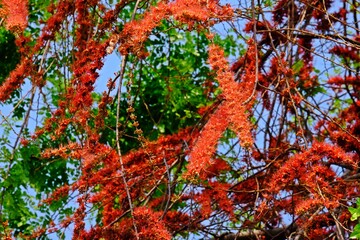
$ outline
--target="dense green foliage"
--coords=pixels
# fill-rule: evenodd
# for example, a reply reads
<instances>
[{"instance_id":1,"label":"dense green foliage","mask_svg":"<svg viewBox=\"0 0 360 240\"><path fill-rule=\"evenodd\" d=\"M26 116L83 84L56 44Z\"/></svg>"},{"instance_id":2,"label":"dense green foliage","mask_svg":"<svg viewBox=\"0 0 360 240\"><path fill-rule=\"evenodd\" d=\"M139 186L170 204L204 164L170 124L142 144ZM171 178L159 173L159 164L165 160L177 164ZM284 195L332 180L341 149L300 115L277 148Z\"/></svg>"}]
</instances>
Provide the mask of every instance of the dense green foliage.
<instances>
[{"instance_id":1,"label":"dense green foliage","mask_svg":"<svg viewBox=\"0 0 360 240\"><path fill-rule=\"evenodd\" d=\"M16 66L20 60L20 56L18 52L17 53L17 48L15 42L15 37L11 32L7 31L4 27L0 27L0 82L1 84L4 80L9 74Z\"/></svg>"}]
</instances>

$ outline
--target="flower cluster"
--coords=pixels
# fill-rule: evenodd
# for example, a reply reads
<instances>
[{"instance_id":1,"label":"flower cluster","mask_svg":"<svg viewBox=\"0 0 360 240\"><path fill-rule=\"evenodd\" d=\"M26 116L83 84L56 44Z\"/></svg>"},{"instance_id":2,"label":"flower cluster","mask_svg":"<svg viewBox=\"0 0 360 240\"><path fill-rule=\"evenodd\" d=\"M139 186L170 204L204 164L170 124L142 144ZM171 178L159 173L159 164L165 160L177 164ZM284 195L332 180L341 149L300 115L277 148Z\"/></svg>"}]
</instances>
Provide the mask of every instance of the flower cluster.
<instances>
[{"instance_id":1,"label":"flower cluster","mask_svg":"<svg viewBox=\"0 0 360 240\"><path fill-rule=\"evenodd\" d=\"M147 39L152 30L159 25L163 19L167 19L171 17L182 24L186 24L190 30L194 25L198 24L200 28L203 28L212 25L218 20L223 20L230 19L233 15L233 11L230 5L219 6L217 1L212 0L208 1L180 0L168 3L161 2L155 6L152 7L146 12L141 20L134 20L126 24L119 37L121 44L118 51L125 55L132 53L141 58L145 58L148 54L144 49L143 44ZM214 19L211 22L210 19Z\"/></svg>"},{"instance_id":2,"label":"flower cluster","mask_svg":"<svg viewBox=\"0 0 360 240\"><path fill-rule=\"evenodd\" d=\"M255 86L256 73L255 68L256 67L254 53L255 49L250 41L247 57L248 64L240 83L234 81L234 73L230 70L228 62L225 58L223 50L218 45L211 45L209 48L209 63L216 74L216 78L219 82L219 86L224 96L224 102L219 105L217 110L211 115L194 147L191 152L188 168L188 175L196 174L200 176L204 176L204 170L213 163L211 158L216 150L218 141L226 129L229 128L237 134L243 147L249 147L253 141L251 133L252 127L248 120L249 115L248 110L252 103L253 93Z\"/></svg>"},{"instance_id":3,"label":"flower cluster","mask_svg":"<svg viewBox=\"0 0 360 240\"><path fill-rule=\"evenodd\" d=\"M6 28L11 31L13 31L19 33L23 31L27 27L28 7L28 2L25 0L2 0L1 3L4 9L4 13L1 15L5 15L6 19Z\"/></svg>"},{"instance_id":4,"label":"flower cluster","mask_svg":"<svg viewBox=\"0 0 360 240\"><path fill-rule=\"evenodd\" d=\"M5 101L10 97L12 92L17 89L23 84L25 77L31 74L31 61L28 59L23 59L23 62L16 67L16 69L11 72L9 77L6 80L0 87L0 101L4 102Z\"/></svg>"},{"instance_id":5,"label":"flower cluster","mask_svg":"<svg viewBox=\"0 0 360 240\"><path fill-rule=\"evenodd\" d=\"M279 192L286 190L294 193L297 197L292 199L292 204L295 208L293 214L301 215L305 213L314 212L320 207L325 207L330 210L339 207L347 191L338 191L341 189L347 189L346 181L336 178L336 174L330 165L345 165L352 169L356 169L356 159L351 155L347 154L340 148L334 145L318 142L314 142L313 146L308 150L296 154L288 160L281 166L277 172L273 174L270 180L268 181L269 199L272 199L273 194L282 194Z\"/></svg>"}]
</instances>

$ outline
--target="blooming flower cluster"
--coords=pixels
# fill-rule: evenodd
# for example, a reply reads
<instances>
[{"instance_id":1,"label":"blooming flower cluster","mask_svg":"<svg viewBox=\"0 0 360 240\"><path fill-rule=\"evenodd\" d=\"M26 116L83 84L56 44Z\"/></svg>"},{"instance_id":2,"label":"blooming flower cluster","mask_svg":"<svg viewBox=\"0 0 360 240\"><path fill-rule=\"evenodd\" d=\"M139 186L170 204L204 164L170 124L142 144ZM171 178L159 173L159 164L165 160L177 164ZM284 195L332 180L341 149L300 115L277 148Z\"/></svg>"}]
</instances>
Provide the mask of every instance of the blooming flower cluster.
<instances>
[{"instance_id":1,"label":"blooming flower cluster","mask_svg":"<svg viewBox=\"0 0 360 240\"><path fill-rule=\"evenodd\" d=\"M251 133L251 125L248 119L249 116L248 111L249 107L252 103L252 96L255 85L255 80L257 76L255 74L255 66L256 68L254 53L255 49L253 44L250 40L249 48L247 54L247 67L239 83L235 81L234 74L230 69L228 62L225 58L223 50L218 45L211 45L209 48L209 62L216 74L216 78L219 82L219 86L224 96L224 101L219 106L217 110L213 113L203 129L190 155L190 163L188 169L190 175L195 174L202 176L206 167L211 165L212 157L216 150L217 144L224 131L228 128L232 129L239 137L242 146L249 147L253 141Z\"/></svg>"},{"instance_id":2,"label":"blooming flower cluster","mask_svg":"<svg viewBox=\"0 0 360 240\"><path fill-rule=\"evenodd\" d=\"M25 0L2 0L1 2L3 9L2 13L1 13L0 17L5 17L6 19L6 27L8 30L20 33L21 32L27 27L28 7L28 2Z\"/></svg>"}]
</instances>

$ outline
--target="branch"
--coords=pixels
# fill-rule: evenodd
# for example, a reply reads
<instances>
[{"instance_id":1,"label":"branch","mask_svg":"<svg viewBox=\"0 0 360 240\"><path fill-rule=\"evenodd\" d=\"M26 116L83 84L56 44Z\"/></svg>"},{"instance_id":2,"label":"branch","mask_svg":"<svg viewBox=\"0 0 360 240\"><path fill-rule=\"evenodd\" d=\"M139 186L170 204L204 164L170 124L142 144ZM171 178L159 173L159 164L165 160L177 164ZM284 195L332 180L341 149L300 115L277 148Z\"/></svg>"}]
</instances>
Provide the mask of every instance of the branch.
<instances>
[{"instance_id":1,"label":"branch","mask_svg":"<svg viewBox=\"0 0 360 240\"><path fill-rule=\"evenodd\" d=\"M282 228L278 228L262 230L249 230L243 231L236 233L226 233L222 234L218 237L214 238L214 240L256 240L260 239L271 240L281 240L294 239L299 240L303 239L303 237L297 234L295 234L297 227L293 225L290 225L290 226ZM291 235L296 235L291 238L288 237Z\"/></svg>"}]
</instances>

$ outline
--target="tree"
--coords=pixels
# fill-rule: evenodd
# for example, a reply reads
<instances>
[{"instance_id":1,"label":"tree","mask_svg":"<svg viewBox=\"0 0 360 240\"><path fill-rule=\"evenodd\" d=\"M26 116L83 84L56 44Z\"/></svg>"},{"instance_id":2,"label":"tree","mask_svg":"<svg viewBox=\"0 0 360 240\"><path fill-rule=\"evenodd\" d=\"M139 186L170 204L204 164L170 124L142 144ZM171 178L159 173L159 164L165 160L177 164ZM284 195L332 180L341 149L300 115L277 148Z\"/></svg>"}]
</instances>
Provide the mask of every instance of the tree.
<instances>
[{"instance_id":1,"label":"tree","mask_svg":"<svg viewBox=\"0 0 360 240\"><path fill-rule=\"evenodd\" d=\"M61 239L70 234L73 239L165 239L195 237L209 239L347 239L355 225L348 208L354 205L359 194L358 179L360 144L359 48L358 3L354 2L326 1L240 1L227 4L214 0L136 1L86 1L82 0L36 1L1 0L0 4L1 30L0 52L12 48L12 60L5 63L1 74L0 99L7 113L1 113L2 135L1 142L1 168L0 218L1 238L47 239L55 236ZM101 70L108 59L117 55L120 69L112 78L104 80Z\"/></svg>"}]
</instances>

